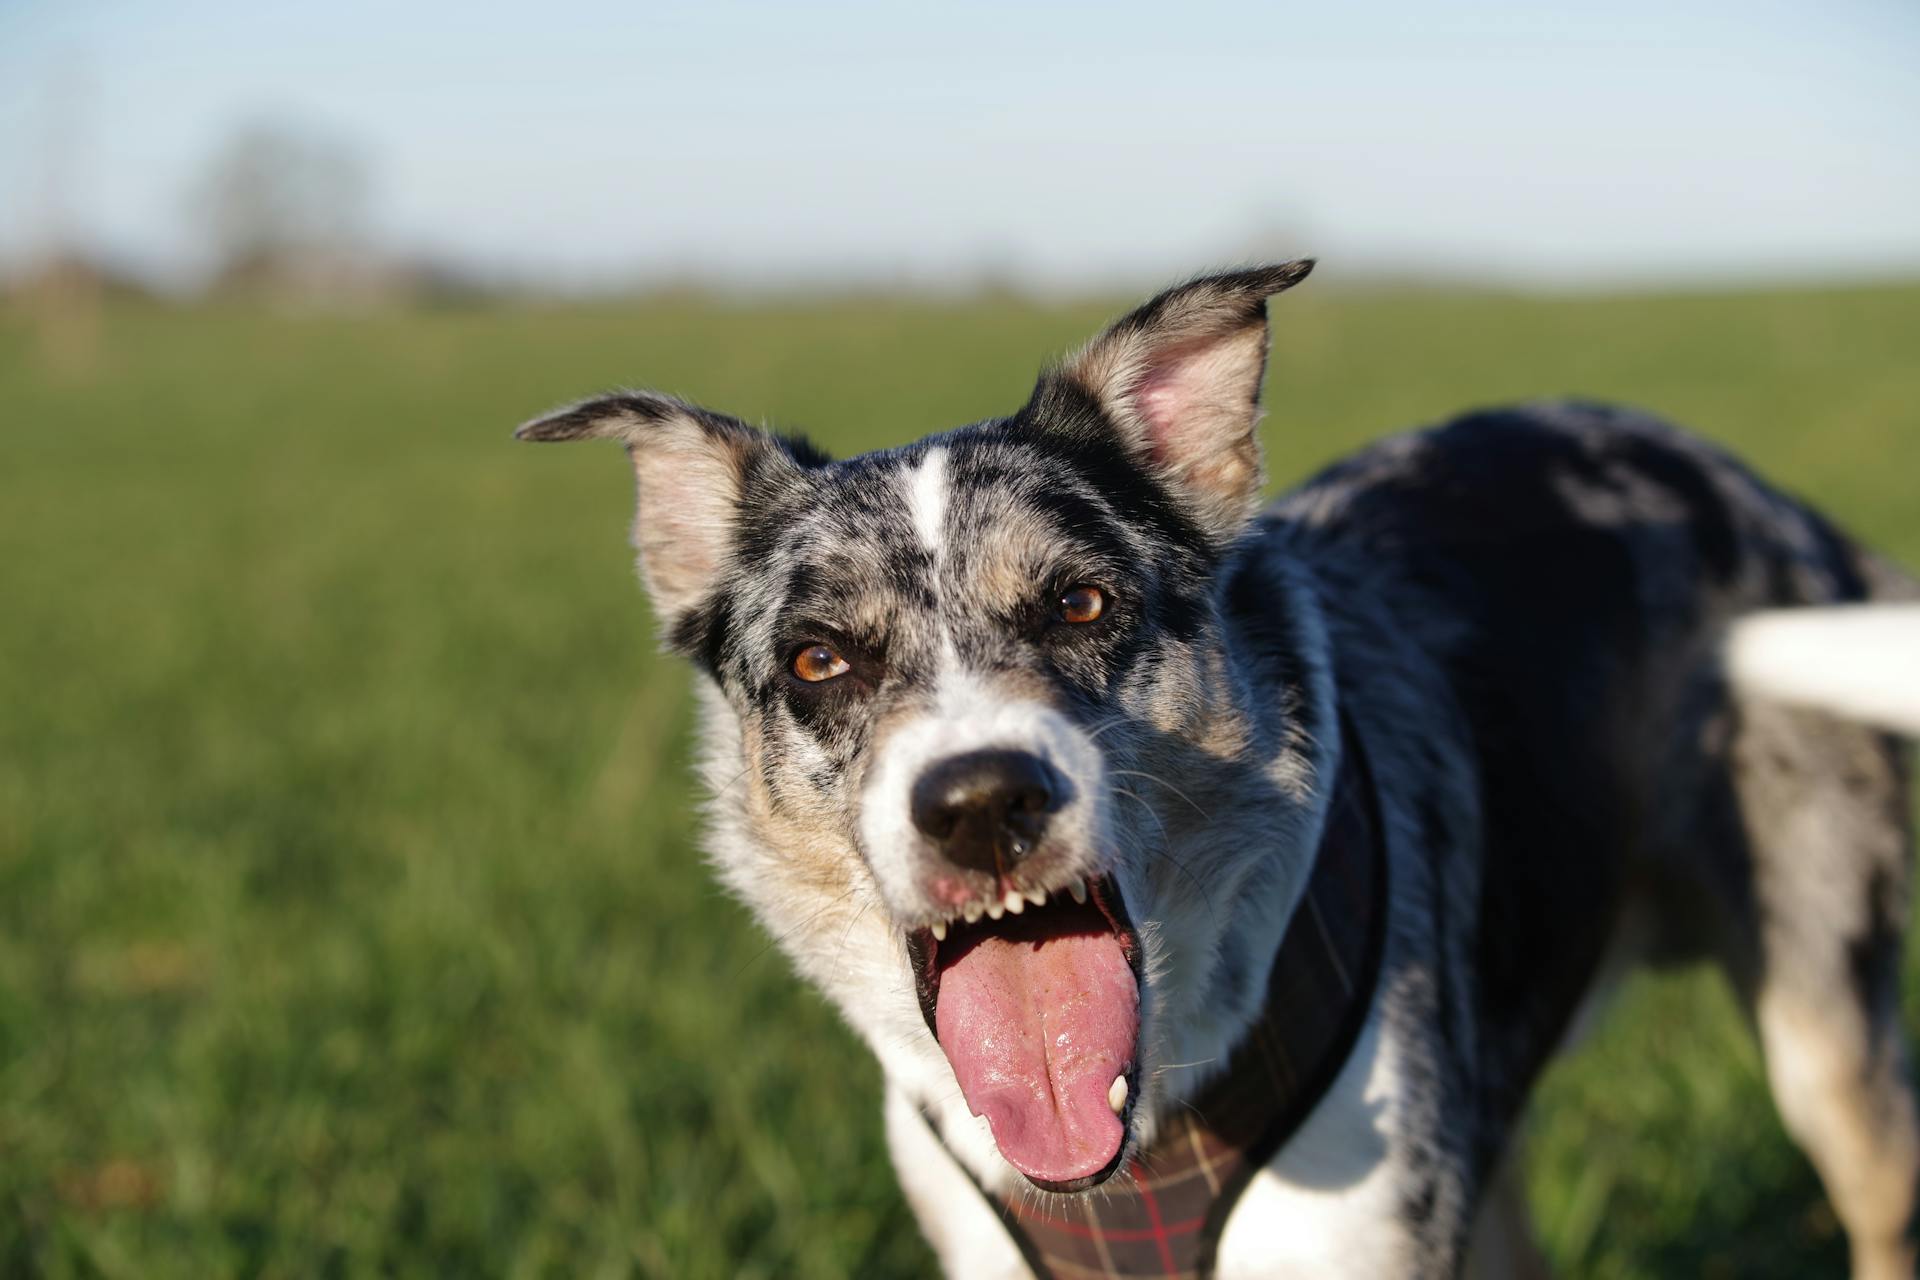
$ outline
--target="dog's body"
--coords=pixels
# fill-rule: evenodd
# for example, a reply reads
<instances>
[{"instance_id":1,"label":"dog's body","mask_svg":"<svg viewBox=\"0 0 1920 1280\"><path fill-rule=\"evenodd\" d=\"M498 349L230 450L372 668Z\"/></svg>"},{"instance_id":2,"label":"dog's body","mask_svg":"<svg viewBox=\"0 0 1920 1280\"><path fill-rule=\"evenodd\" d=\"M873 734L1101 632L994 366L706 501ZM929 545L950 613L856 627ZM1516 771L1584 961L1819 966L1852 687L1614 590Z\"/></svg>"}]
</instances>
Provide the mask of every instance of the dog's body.
<instances>
[{"instance_id":1,"label":"dog's body","mask_svg":"<svg viewBox=\"0 0 1920 1280\"><path fill-rule=\"evenodd\" d=\"M1910 1275L1920 1150L1895 991L1908 892L1907 782L1900 748L1887 736L1733 683L1723 659L1730 632L1757 611L1904 597L1912 586L1723 454L1645 418L1580 404L1485 413L1373 446L1252 517L1261 477L1252 423L1266 345L1264 299L1306 274L1293 264L1199 281L1148 303L1043 381L1020 413L844 463L660 396L595 400L522 429L529 438L621 437L640 477L640 561L672 644L702 668L715 863L807 976L834 999L886 1068L889 1141L906 1194L951 1275L1024 1275L1030 1266L982 1191L1095 1198L1215 1076L1262 1007L1268 970L1311 872L1336 768L1364 754L1386 852L1386 938L1363 1027L1337 1077L1237 1202L1217 1246L1219 1275L1398 1275L1455 1273L1470 1248L1497 1265L1501 1159L1533 1079L1609 979L1633 961L1717 960L1755 1018L1782 1115L1825 1179L1863 1275Z\"/></svg>"}]
</instances>

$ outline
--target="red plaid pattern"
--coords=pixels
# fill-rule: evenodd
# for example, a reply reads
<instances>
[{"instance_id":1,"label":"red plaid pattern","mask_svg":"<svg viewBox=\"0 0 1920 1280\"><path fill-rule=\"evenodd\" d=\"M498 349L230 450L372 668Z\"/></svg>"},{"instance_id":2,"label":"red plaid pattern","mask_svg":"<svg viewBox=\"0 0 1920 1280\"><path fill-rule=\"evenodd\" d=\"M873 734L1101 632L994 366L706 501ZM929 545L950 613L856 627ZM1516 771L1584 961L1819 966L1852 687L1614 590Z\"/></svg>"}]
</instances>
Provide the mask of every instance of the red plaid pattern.
<instances>
[{"instance_id":1,"label":"red plaid pattern","mask_svg":"<svg viewBox=\"0 0 1920 1280\"><path fill-rule=\"evenodd\" d=\"M1153 1145L1105 1187L1087 1193L1057 1196L1025 1189L1007 1197L987 1195L1040 1280L1121 1280L1126 1277L1201 1280L1212 1275L1220 1233L1242 1189L1310 1112L1344 1063L1369 1009L1385 932L1386 868L1374 787L1356 734L1343 722L1343 759L1312 877L1270 971L1266 1011L1231 1057L1227 1070L1194 1105L1167 1117Z\"/></svg>"}]
</instances>

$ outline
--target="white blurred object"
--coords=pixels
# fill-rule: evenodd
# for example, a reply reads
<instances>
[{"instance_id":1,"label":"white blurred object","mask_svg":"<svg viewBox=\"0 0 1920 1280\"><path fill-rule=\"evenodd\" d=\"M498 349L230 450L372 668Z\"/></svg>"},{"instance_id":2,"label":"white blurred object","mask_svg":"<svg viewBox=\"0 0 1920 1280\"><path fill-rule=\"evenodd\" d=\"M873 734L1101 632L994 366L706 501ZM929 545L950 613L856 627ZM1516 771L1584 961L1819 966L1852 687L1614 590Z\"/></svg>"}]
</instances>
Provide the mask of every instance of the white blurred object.
<instances>
[{"instance_id":1,"label":"white blurred object","mask_svg":"<svg viewBox=\"0 0 1920 1280\"><path fill-rule=\"evenodd\" d=\"M1746 617L1734 624L1727 647L1727 668L1737 687L1789 703L1813 707L1889 730L1920 737L1920 604L1870 604L1767 611Z\"/></svg>"}]
</instances>

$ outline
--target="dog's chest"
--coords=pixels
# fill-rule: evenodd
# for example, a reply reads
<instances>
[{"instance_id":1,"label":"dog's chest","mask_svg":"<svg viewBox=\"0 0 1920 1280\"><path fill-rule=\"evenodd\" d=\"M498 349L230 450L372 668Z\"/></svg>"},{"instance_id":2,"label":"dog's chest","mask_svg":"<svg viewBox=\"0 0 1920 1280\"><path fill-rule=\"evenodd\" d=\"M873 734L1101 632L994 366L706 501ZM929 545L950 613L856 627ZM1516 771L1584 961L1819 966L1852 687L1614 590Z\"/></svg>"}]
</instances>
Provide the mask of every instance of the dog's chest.
<instances>
[{"instance_id":1,"label":"dog's chest","mask_svg":"<svg viewBox=\"0 0 1920 1280\"><path fill-rule=\"evenodd\" d=\"M1218 1256L1217 1276L1224 1280L1259 1277L1389 1276L1407 1274L1416 1244L1403 1219L1410 1176L1400 1135L1400 1053L1377 1010L1328 1094L1281 1151L1249 1182L1225 1227Z\"/></svg>"}]
</instances>

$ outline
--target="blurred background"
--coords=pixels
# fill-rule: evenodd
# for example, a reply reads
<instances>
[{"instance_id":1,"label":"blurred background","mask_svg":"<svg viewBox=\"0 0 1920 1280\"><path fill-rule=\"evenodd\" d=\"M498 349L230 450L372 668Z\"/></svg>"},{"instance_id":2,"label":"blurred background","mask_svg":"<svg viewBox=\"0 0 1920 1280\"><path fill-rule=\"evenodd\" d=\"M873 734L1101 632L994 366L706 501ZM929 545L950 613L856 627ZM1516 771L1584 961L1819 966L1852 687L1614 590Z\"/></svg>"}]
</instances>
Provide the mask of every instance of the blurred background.
<instances>
[{"instance_id":1,"label":"blurred background","mask_svg":"<svg viewBox=\"0 0 1920 1280\"><path fill-rule=\"evenodd\" d=\"M623 541L630 482L615 452L513 448L509 427L549 405L619 383L661 387L855 451L1015 407L1038 366L1144 291L1209 265L1317 253L1314 281L1277 303L1266 437L1276 488L1371 437L1479 404L1568 392L1636 402L1728 443L1880 548L1920 565L1920 10L1906 0L1335 5L544 4L509 15L479 6L0 0L0 1273L62 1276L357 1275L911 1276L931 1266L885 1165L871 1062L702 869L688 771L688 674L658 656ZM1551 1071L1533 1114L1525 1154L1542 1241L1574 1277L1834 1275L1844 1248L1809 1168L1782 1135L1743 1025L1716 979L1687 975L1637 980L1580 1054Z\"/></svg>"}]
</instances>

